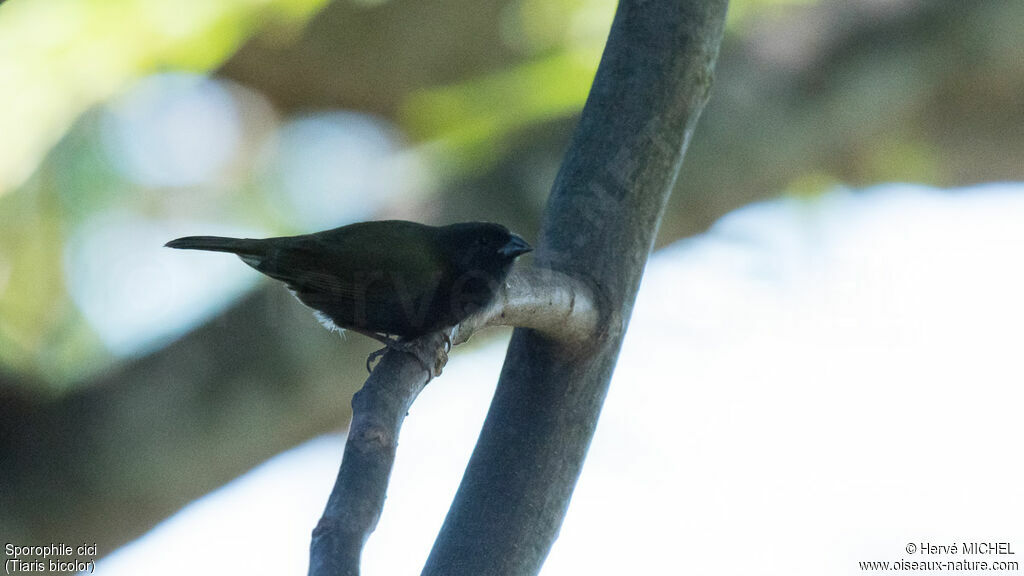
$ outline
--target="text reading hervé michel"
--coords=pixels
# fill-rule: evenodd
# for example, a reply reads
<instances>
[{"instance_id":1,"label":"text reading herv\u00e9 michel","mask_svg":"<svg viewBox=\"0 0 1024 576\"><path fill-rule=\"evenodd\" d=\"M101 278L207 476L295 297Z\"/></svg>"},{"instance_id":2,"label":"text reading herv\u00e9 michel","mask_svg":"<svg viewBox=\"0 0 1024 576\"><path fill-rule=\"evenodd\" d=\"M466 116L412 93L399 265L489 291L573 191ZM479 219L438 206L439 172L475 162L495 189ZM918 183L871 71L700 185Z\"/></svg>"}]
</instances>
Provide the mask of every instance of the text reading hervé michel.
<instances>
[{"instance_id":1,"label":"text reading herv\u00e9 michel","mask_svg":"<svg viewBox=\"0 0 1024 576\"><path fill-rule=\"evenodd\" d=\"M925 542L907 542L903 549L910 558L896 560L868 561L859 561L858 566L861 571L917 571L934 572L953 571L957 572L1020 571L1020 563L1012 558L1017 554L1012 544L1007 541L964 541L945 544L937 544Z\"/></svg>"},{"instance_id":2,"label":"text reading herv\u00e9 michel","mask_svg":"<svg viewBox=\"0 0 1024 576\"><path fill-rule=\"evenodd\" d=\"M59 573L64 572L73 573L86 572L95 573L95 559L97 555L97 544L88 544L70 545L63 543L52 543L44 545L18 545L11 543L6 543L4 549L7 559L4 566L6 574L33 573Z\"/></svg>"}]
</instances>

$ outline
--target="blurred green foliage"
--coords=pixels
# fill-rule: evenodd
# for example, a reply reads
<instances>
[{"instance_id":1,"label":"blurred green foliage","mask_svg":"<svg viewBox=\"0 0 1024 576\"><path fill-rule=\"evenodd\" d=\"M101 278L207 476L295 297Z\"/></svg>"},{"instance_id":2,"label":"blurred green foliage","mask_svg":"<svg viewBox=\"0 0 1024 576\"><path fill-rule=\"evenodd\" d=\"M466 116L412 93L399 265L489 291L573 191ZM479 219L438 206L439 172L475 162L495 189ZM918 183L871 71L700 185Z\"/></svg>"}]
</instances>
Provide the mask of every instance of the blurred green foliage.
<instances>
[{"instance_id":1,"label":"blurred green foliage","mask_svg":"<svg viewBox=\"0 0 1024 576\"><path fill-rule=\"evenodd\" d=\"M431 142L455 170L483 171L500 158L504 145L512 134L528 126L574 116L584 104L601 55L616 7L614 0L518 0L507 4L502 26L504 42L529 55L526 62L487 76L474 78L455 84L417 91L407 98L401 114L402 127L418 140ZM780 7L811 4L818 0L734 0L730 2L728 27L735 34L751 19Z\"/></svg>"},{"instance_id":2,"label":"blurred green foliage","mask_svg":"<svg viewBox=\"0 0 1024 576\"><path fill-rule=\"evenodd\" d=\"M567 50L518 66L513 69L456 85L418 92L411 95L403 110L402 123L413 137L433 144L453 169L478 172L486 169L500 158L503 144L517 131L534 124L570 116L578 112L587 95L590 83L596 71L596 62L591 53Z\"/></svg>"},{"instance_id":3,"label":"blurred green foliage","mask_svg":"<svg viewBox=\"0 0 1024 576\"><path fill-rule=\"evenodd\" d=\"M270 29L283 41L297 33L306 20L324 4L324 0L237 0L166 2L158 0L15 0L0 4L0 89L5 103L0 108L0 134L4 134L0 159L0 351L0 362L14 370L39 375L51 382L69 382L103 365L109 357L67 295L63 270L66 239L76 222L113 207L145 210L146 201L112 169L99 144L95 115L81 115L116 95L137 78L165 69L204 73L218 66L257 31Z\"/></svg>"},{"instance_id":4,"label":"blurred green foliage","mask_svg":"<svg viewBox=\"0 0 1024 576\"><path fill-rule=\"evenodd\" d=\"M25 180L41 159L84 110L114 95L134 78L157 70L170 69L204 72L214 68L232 54L253 33L268 25L287 29L299 26L324 4L324 0L236 0L163 2L159 0L49 0L42 2L15 0L0 5L0 84L3 88L5 106L0 107L0 134L4 134L4 147L0 159L0 196Z\"/></svg>"}]
</instances>

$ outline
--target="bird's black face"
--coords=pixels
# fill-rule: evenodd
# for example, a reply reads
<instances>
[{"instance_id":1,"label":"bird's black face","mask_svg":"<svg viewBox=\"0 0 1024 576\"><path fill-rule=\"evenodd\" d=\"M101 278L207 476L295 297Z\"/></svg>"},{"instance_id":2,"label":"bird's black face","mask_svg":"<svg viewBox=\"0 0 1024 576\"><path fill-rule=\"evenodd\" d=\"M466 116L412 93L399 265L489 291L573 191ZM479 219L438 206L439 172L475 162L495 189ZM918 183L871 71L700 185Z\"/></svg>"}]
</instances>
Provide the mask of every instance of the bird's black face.
<instances>
[{"instance_id":1,"label":"bird's black face","mask_svg":"<svg viewBox=\"0 0 1024 576\"><path fill-rule=\"evenodd\" d=\"M473 222L453 225L442 228L443 245L449 250L449 261L456 265L452 272L448 306L455 321L460 320L488 303L493 297L508 274L516 258L533 249L520 237L512 233L505 227L497 224Z\"/></svg>"},{"instance_id":2,"label":"bird's black face","mask_svg":"<svg viewBox=\"0 0 1024 576\"><path fill-rule=\"evenodd\" d=\"M524 240L501 225L490 223L464 223L446 227L445 231L450 237L448 245L454 249L454 260L458 262L464 272L481 272L502 276L518 256L532 251L532 247Z\"/></svg>"}]
</instances>

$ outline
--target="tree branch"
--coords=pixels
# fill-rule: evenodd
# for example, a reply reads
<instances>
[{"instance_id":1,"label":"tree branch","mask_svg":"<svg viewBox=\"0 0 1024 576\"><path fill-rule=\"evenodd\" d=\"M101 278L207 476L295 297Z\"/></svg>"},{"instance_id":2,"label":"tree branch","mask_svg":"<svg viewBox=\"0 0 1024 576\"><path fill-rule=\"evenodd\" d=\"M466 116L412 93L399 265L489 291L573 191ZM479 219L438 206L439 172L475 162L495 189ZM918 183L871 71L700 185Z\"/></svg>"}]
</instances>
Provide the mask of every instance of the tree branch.
<instances>
[{"instance_id":1,"label":"tree branch","mask_svg":"<svg viewBox=\"0 0 1024 576\"><path fill-rule=\"evenodd\" d=\"M309 575L358 576L362 546L375 528L383 507L388 481L394 461L399 431L410 406L428 381L428 375L413 355L388 350L362 387L352 398L352 417L339 473L324 512L312 534ZM439 333L425 337L436 340L435 345L444 345Z\"/></svg>"},{"instance_id":2,"label":"tree branch","mask_svg":"<svg viewBox=\"0 0 1024 576\"><path fill-rule=\"evenodd\" d=\"M413 354L389 350L377 365L360 391L352 398L352 418L338 477L322 516L313 532L310 553L310 575L358 575L362 548L380 518L395 456L400 428L411 405L428 381L428 374ZM564 274L548 270L516 270L512 272L491 304L452 329L451 342L457 344L467 341L477 330L494 325L529 326L553 340L569 344L584 342L595 333L598 316L592 293L587 285ZM416 342L421 349L436 350L443 346L445 334L436 332Z\"/></svg>"},{"instance_id":3,"label":"tree branch","mask_svg":"<svg viewBox=\"0 0 1024 576\"><path fill-rule=\"evenodd\" d=\"M487 326L513 326L530 328L552 339L565 343L582 343L594 335L599 316L592 289L583 282L568 275L548 269L536 268L515 269L507 279L505 284L488 307L466 319L455 328L452 343L456 345L465 342L478 330Z\"/></svg>"},{"instance_id":4,"label":"tree branch","mask_svg":"<svg viewBox=\"0 0 1024 576\"><path fill-rule=\"evenodd\" d=\"M628 322L640 279L668 196L677 175L688 142L708 95L726 12L727 0L621 0L595 81L576 132L549 199L536 258L539 266L584 279L599 291L602 333L581 350L567 350L559 343L529 330L517 329L512 338L497 391L461 485L424 570L424 575L532 575L538 572L559 530L593 433Z\"/></svg>"}]
</instances>

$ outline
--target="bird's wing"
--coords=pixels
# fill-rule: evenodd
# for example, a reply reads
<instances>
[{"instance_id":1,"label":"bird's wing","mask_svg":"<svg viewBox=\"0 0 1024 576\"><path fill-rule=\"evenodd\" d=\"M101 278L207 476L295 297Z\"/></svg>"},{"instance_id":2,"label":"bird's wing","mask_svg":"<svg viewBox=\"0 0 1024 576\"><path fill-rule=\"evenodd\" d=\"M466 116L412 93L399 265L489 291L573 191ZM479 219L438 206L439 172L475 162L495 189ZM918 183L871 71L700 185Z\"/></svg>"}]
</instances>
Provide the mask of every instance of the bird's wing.
<instances>
[{"instance_id":1,"label":"bird's wing","mask_svg":"<svg viewBox=\"0 0 1024 576\"><path fill-rule=\"evenodd\" d=\"M417 228L388 228L384 234L384 229L373 226L356 225L315 234L269 240L267 250L259 256L244 256L243 261L261 272L284 282L297 292L329 299L358 300L369 304L386 303L394 298L416 293L436 283L444 268L443 260L429 244Z\"/></svg>"}]
</instances>

